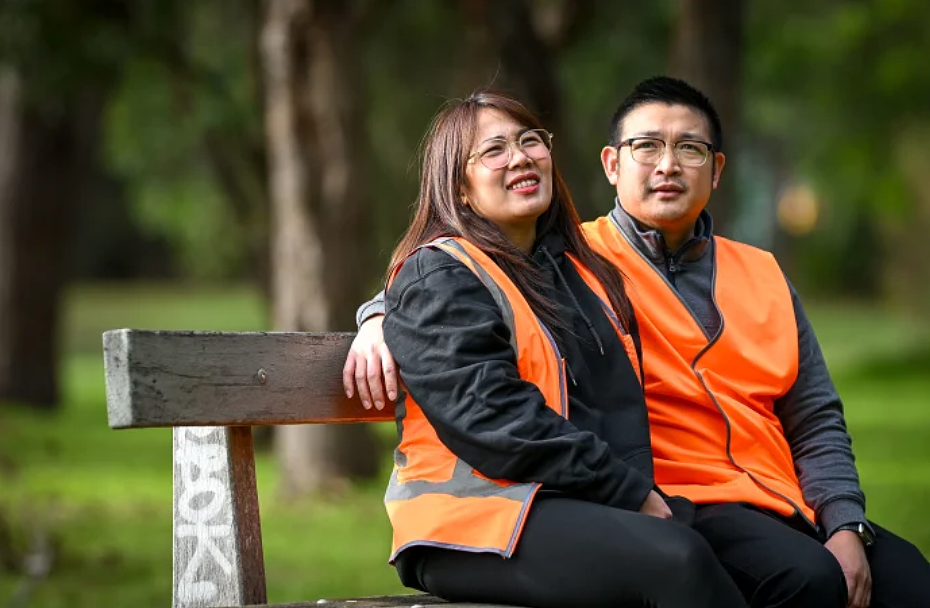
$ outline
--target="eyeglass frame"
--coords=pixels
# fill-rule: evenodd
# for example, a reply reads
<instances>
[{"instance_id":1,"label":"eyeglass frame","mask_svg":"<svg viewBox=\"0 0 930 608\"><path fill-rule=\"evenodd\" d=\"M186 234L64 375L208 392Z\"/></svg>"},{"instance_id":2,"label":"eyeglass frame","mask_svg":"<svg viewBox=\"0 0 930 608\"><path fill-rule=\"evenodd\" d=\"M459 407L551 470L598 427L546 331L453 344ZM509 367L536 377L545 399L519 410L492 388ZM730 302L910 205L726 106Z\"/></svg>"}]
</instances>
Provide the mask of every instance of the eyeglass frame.
<instances>
[{"instance_id":1,"label":"eyeglass frame","mask_svg":"<svg viewBox=\"0 0 930 608\"><path fill-rule=\"evenodd\" d=\"M504 168L509 165L513 158L513 147L517 145L527 158L535 160L540 160L545 157L535 158L527 154L520 141L526 134L531 133L540 132L545 133L548 139L548 145L544 144L548 153L547 157L550 157L553 145L554 134L543 128L537 129L527 129L521 132L517 140L513 140L502 137L493 137L483 141L482 143L493 140L502 141L507 144L507 159L505 163L499 167L494 168L488 167L480 157L481 153L477 151L470 154L467 160L467 164L473 164L476 159L480 160L482 165L492 171L499 170Z\"/></svg>"},{"instance_id":2,"label":"eyeglass frame","mask_svg":"<svg viewBox=\"0 0 930 608\"><path fill-rule=\"evenodd\" d=\"M662 161L669 146L668 142L660 138L647 136L640 136L626 139L621 141L616 147L619 155L620 148L626 146L630 146L630 151L631 159L640 164L649 165L657 165ZM672 152L677 161L681 163L685 166L697 168L706 165L708 159L713 157L716 151L712 143L697 139L683 139L676 142L672 145ZM636 159L633 154L632 144L640 140L650 140L662 142L663 146L662 154L656 162L643 162ZM684 164L678 155L678 145L682 143L690 143L700 143L707 147L707 152L701 164L697 165L690 165Z\"/></svg>"}]
</instances>

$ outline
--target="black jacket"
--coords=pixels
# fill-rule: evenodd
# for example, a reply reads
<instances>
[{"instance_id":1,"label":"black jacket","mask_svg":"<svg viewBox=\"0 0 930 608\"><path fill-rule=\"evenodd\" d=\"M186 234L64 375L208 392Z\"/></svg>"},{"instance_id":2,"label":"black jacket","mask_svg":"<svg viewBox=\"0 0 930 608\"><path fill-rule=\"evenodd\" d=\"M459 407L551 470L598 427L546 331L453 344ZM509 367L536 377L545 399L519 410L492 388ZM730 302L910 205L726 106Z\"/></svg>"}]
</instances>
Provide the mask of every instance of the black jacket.
<instances>
[{"instance_id":1,"label":"black jacket","mask_svg":"<svg viewBox=\"0 0 930 608\"><path fill-rule=\"evenodd\" d=\"M564 254L562 238L551 234L538 241L532 258L543 270L570 330L556 336L568 368L569 421L548 407L537 387L519 377L508 328L490 292L466 266L440 249L424 248L413 254L402 266L386 295L385 340L395 358L406 387L436 431L441 441L458 457L488 477L520 482L541 482L544 490L558 491L574 497L629 510L638 510L654 485L647 412L637 373L599 302Z\"/></svg>"}]
</instances>

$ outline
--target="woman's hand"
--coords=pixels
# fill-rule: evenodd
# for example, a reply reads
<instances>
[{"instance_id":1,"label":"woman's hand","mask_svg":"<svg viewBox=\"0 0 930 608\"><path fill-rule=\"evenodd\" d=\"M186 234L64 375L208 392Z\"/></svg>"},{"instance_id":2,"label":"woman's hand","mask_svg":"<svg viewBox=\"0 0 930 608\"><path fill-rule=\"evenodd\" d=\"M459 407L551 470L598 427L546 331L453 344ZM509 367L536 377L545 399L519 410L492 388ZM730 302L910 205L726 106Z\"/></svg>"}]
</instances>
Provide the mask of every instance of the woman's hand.
<instances>
[{"instance_id":1,"label":"woman's hand","mask_svg":"<svg viewBox=\"0 0 930 608\"><path fill-rule=\"evenodd\" d=\"M384 341L382 328L383 316L378 315L371 318L362 325L350 348L343 370L343 384L347 396L352 399L356 386L364 407L369 410L374 402L375 409L382 410L385 404L385 388L388 400L396 400L398 383L395 361Z\"/></svg>"}]
</instances>

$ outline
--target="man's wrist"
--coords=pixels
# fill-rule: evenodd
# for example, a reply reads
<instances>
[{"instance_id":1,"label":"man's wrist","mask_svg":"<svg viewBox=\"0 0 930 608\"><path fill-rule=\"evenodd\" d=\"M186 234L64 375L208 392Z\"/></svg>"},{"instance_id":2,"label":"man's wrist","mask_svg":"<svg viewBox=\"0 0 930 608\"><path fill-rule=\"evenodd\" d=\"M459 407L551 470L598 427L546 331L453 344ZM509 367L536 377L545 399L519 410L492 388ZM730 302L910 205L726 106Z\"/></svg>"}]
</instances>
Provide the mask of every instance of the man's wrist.
<instances>
[{"instance_id":1,"label":"man's wrist","mask_svg":"<svg viewBox=\"0 0 930 608\"><path fill-rule=\"evenodd\" d=\"M874 544L875 540L874 532L868 522L851 522L839 526L833 533L833 535L841 531L849 531L857 535L864 547L870 547Z\"/></svg>"},{"instance_id":2,"label":"man's wrist","mask_svg":"<svg viewBox=\"0 0 930 608\"><path fill-rule=\"evenodd\" d=\"M841 525L862 523L867 523L864 507L860 502L847 498L841 498L829 502L818 510L817 515L817 522L822 527L823 531L828 538L834 534Z\"/></svg>"}]
</instances>

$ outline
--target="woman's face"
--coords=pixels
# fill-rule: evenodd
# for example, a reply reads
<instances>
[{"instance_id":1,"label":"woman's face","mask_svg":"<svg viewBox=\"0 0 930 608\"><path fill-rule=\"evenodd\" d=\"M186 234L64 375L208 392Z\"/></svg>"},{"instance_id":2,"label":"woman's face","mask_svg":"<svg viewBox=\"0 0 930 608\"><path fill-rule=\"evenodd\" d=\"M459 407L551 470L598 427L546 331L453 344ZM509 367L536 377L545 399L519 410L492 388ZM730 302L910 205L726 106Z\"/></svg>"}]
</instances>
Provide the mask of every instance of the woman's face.
<instances>
[{"instance_id":1,"label":"woman's face","mask_svg":"<svg viewBox=\"0 0 930 608\"><path fill-rule=\"evenodd\" d=\"M529 242L524 249L532 245L536 219L547 210L552 200L552 161L549 153L547 136L530 130L505 113L489 108L481 108L477 116L478 121L475 141L469 153L471 157L467 166L463 204L469 205L476 213L497 225L507 237L519 246L529 237ZM498 164L503 164L501 168L487 168ZM510 157L507 163L503 163L509 153ZM523 146L518 145L522 138Z\"/></svg>"}]
</instances>

